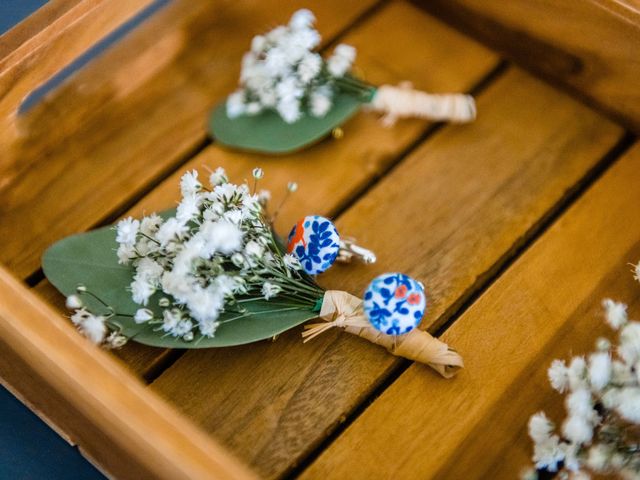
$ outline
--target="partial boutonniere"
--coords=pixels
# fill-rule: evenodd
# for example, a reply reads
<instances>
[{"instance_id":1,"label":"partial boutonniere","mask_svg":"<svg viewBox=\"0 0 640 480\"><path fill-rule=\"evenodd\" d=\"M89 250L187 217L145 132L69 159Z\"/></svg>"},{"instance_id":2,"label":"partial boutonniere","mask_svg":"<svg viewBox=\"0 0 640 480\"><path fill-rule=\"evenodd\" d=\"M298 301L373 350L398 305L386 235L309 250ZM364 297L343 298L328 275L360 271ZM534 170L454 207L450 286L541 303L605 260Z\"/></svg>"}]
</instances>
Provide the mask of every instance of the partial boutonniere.
<instances>
[{"instance_id":1,"label":"partial boutonniere","mask_svg":"<svg viewBox=\"0 0 640 480\"><path fill-rule=\"evenodd\" d=\"M108 227L64 239L48 249L43 258L44 274L67 297L68 307L76 311L70 318L83 334L95 343L115 349L130 340L153 346L172 348L228 347L268 339L310 320L321 319L305 327L303 336L306 341L335 326L386 348L393 354L430 365L445 377L451 377L462 365L462 359L454 350L417 327L425 311L427 299L422 284L401 273L384 274L372 280L362 299L343 291L325 291L316 283L314 275L325 271L333 262L357 257L368 263L375 261L373 253L340 236L332 222L320 216L307 216L294 226L286 244L274 233L266 205L270 193L255 189L263 170L253 170L254 181L240 184L231 184L221 168L212 172L207 187L201 182L196 171L188 172L181 179L182 198L177 209L136 219L130 217L122 220L114 227ZM287 196L297 189L295 182L287 186Z\"/></svg>"},{"instance_id":2,"label":"partial boutonniere","mask_svg":"<svg viewBox=\"0 0 640 480\"><path fill-rule=\"evenodd\" d=\"M410 82L404 82L399 86L384 85L374 86L357 77L352 70L356 56L356 48L343 44L337 45L329 58L324 59L316 50L320 43L320 35L313 27L315 19L310 10L299 10L292 17L288 25L278 27L264 35L254 36L250 51L243 56L239 88L215 109L210 119L210 130L216 141L225 146L245 150L276 154L293 152L319 140L344 123L362 107L382 114L384 124L391 126L398 118L415 117L436 121L469 122L475 118L476 110L473 98L465 94L431 94L413 89Z\"/></svg>"},{"instance_id":3,"label":"partial boutonniere","mask_svg":"<svg viewBox=\"0 0 640 480\"><path fill-rule=\"evenodd\" d=\"M603 475L632 480L640 478L640 322L628 320L627 305L606 298L603 302L606 321L612 329L619 333L619 344L614 346L606 337L596 340L596 351L586 356L575 356L567 363L562 360L554 360L547 372L552 388L565 395L566 417L557 434L554 425L542 411L533 415L529 422L529 434L534 443L533 460L536 468L525 472L523 478L529 480L552 477L572 479L590 479L592 473L599 477ZM636 280L640 281L640 263L634 267Z\"/></svg>"}]
</instances>

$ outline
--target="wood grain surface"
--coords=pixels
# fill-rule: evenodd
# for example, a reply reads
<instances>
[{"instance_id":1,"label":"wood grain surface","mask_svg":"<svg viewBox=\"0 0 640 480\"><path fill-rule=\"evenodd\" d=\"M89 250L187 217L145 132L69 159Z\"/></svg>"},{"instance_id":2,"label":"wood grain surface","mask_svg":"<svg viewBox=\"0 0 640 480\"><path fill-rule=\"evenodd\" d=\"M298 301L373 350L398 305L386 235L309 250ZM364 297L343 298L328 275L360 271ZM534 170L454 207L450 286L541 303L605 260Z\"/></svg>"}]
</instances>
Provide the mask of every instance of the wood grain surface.
<instances>
[{"instance_id":1,"label":"wood grain surface","mask_svg":"<svg viewBox=\"0 0 640 480\"><path fill-rule=\"evenodd\" d=\"M267 174L260 186L273 190L273 204L279 204L288 182L294 180L299 184L299 191L284 208L278 218L277 229L285 236L298 219L309 214L332 215L392 165L406 149L419 140L428 127L427 121L402 121L391 129L383 127L375 115L362 113L343 127L345 134L341 141L329 140L301 153L284 157L267 157L227 151L215 145L209 146L151 192L125 215L136 216L173 207L179 198L179 177L187 170L196 168L206 178L206 167L224 166L233 180L241 181L248 177L255 166L262 166ZM497 59L493 54L408 4L399 2L383 9L343 39L359 49L358 67L370 81L377 83L396 83L407 78L418 78L416 86L430 91L467 90L480 81L496 66ZM152 376L167 354L156 348L149 348L132 343L116 353L136 371L143 376ZM380 34L393 39L396 47L418 42L421 48L413 50L417 55L400 57L389 67L391 59L395 57L395 48L386 44L373 43ZM36 289L49 300L63 306L62 297L45 281ZM440 66L426 78L421 73L434 64ZM457 129L468 128L460 125Z\"/></svg>"},{"instance_id":2,"label":"wood grain surface","mask_svg":"<svg viewBox=\"0 0 640 480\"><path fill-rule=\"evenodd\" d=\"M598 307L602 296L621 296L640 314L640 288L626 275L626 262L640 260L640 222L637 218L640 147L610 165L630 141L623 128L576 99L505 63L493 52L413 5L400 1L355 0L314 2L176 0L76 74L23 116L14 112L25 95L110 29L151 1L52 0L50 27L44 27L46 11L0 41L0 259L20 278L34 277L42 251L57 239L129 215L138 216L174 206L179 197L178 180L185 170L224 166L233 181L242 181L256 165L266 170L261 187L272 190L274 204L279 203L288 180L301 186L277 219L276 228L283 236L303 215L320 214L335 218L339 231L377 252L376 265L337 266L319 279L324 286L360 294L375 274L399 270L424 282L430 299L422 328L434 332L448 326L444 339L462 353L468 368L450 382L421 366L409 364L360 339L333 331L303 345L297 328L276 339L235 348L180 352L130 344L116 353L121 362L97 362L121 372L123 364L152 386L145 391L125 373L125 407L132 413L141 397L155 406L149 418L117 417L118 381L87 378L84 388L99 384L90 401L104 399L107 414L92 410L98 403L75 403L65 391L65 367L85 378L94 367L79 336L71 343L82 350L74 363L65 363L63 341L42 338L62 362L48 367L36 345L32 357L16 349L17 327L1 332L2 374L37 409L52 408L66 433L117 476L145 477L150 471L175 478L201 476L202 466L220 459L207 433L265 478L301 475L305 478L514 478L531 456L525 428L528 415L544 407L556 418L561 412L560 398L546 385L545 370L551 358L587 350L603 330ZM344 41L358 48L357 73L376 84L411 80L417 88L435 92L476 91L479 116L474 124L438 126L413 119L385 129L373 113L361 113L343 126L343 139L328 139L303 152L282 158L227 151L206 139L206 114L236 85L241 55L254 35L285 21L301 5L314 10L326 46ZM630 1L589 0L569 9L580 14L570 22L560 21L569 4L531 0L503 5L458 0L432 3L429 8L515 58L528 45L527 68L548 72L635 126L637 92L629 87L638 65L633 53L637 24ZM32 289L61 312L64 299L44 280ZM153 417L165 407L154 393L171 403L201 428L169 413L168 423ZM193 455L171 440L171 424L193 435ZM157 428L162 445L157 448L141 437ZM149 451L152 459L165 448L168 457L153 464L141 454ZM140 452L128 452L124 438L139 442ZM200 454L211 444L213 455Z\"/></svg>"},{"instance_id":3,"label":"wood grain surface","mask_svg":"<svg viewBox=\"0 0 640 480\"><path fill-rule=\"evenodd\" d=\"M165 402L153 395L134 377L115 362L112 357L78 335L74 328L7 271L0 266L0 379L14 391L30 399L31 406L57 424L114 478L127 479L155 478L168 480L221 479L252 479L256 477L212 440Z\"/></svg>"},{"instance_id":4,"label":"wood grain surface","mask_svg":"<svg viewBox=\"0 0 640 480\"><path fill-rule=\"evenodd\" d=\"M54 19L44 28L35 34L10 54L0 59L0 115L2 130L0 141L4 144L15 140L15 130L17 111L20 104L29 93L47 80L107 34L113 30L151 2L151 0L113 0L109 1L83 0L71 8L58 18ZM37 11L35 20L30 17L26 20L25 29L44 12ZM51 140L56 139L53 134Z\"/></svg>"},{"instance_id":5,"label":"wood grain surface","mask_svg":"<svg viewBox=\"0 0 640 480\"><path fill-rule=\"evenodd\" d=\"M603 298L612 297L631 304L630 315L640 315L640 285L632 279L628 264L640 260L640 218L637 213L640 202L640 150L637 146L622 158L519 259L444 335L444 339L464 351L467 368L452 383L441 382L422 367L414 364L323 453L301 478L514 478L528 464L532 448L526 432L528 417L541 409L549 410L558 421L562 410L562 397L552 390L546 379L546 370L553 359L592 351L596 337L612 331L605 327L600 303Z\"/></svg>"},{"instance_id":6,"label":"wood grain surface","mask_svg":"<svg viewBox=\"0 0 640 480\"><path fill-rule=\"evenodd\" d=\"M301 3L293 2L284 9L266 1L213 2L180 0L172 3L79 72L7 128L0 129L0 145L4 152L0 164L0 237L5 239L0 259L21 277L37 270L42 251L55 240L93 226L119 210L123 211L134 199L185 160L186 155L205 141L206 116L211 107L233 89L237 81L241 55L247 49L252 35L287 19ZM318 27L329 40L373 5L374 1L332 0L311 4L318 17ZM16 231L22 232L19 238L11 234Z\"/></svg>"},{"instance_id":7,"label":"wood grain surface","mask_svg":"<svg viewBox=\"0 0 640 480\"><path fill-rule=\"evenodd\" d=\"M640 74L640 4L637 0L586 0L581 2L544 0L523 0L506 2L498 0L441 0L417 1L427 9L480 39L517 62L578 93L624 122L638 133L640 129L640 95L637 87Z\"/></svg>"},{"instance_id":8,"label":"wood grain surface","mask_svg":"<svg viewBox=\"0 0 640 480\"><path fill-rule=\"evenodd\" d=\"M479 96L478 107L482 114L474 124L464 127L447 127L426 141L338 219L338 229L354 236L377 253L379 262L370 267L356 265L333 269L321 280L324 285L360 294L374 275L387 271L402 271L424 282L432 300L422 327L432 329L443 323L504 261L528 237L536 226L616 143L622 130L574 101L516 70L497 80ZM272 342L262 342L244 347L186 353L152 384L152 389L171 401L265 477L272 478L290 471L382 382L399 361L381 349L351 336L332 332L303 346L298 328ZM441 388L455 390L457 381L449 382L439 379ZM465 357L468 346L459 349Z\"/></svg>"},{"instance_id":9,"label":"wood grain surface","mask_svg":"<svg viewBox=\"0 0 640 480\"><path fill-rule=\"evenodd\" d=\"M0 61L23 45L29 42L34 42L38 44L44 43L49 37L51 30L57 31L63 29L83 14L83 8L76 8L80 5L85 4L92 4L91 0L49 0L42 6L9 30L0 35Z\"/></svg>"}]
</instances>

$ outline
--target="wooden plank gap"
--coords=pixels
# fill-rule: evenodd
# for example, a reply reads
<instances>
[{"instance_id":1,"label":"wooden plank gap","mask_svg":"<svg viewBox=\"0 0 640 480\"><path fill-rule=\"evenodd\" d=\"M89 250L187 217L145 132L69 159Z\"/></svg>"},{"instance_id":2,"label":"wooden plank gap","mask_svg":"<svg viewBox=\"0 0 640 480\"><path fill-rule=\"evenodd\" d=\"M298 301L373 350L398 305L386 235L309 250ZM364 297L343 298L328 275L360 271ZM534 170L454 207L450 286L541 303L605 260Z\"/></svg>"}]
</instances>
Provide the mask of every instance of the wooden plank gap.
<instances>
[{"instance_id":1,"label":"wooden plank gap","mask_svg":"<svg viewBox=\"0 0 640 480\"><path fill-rule=\"evenodd\" d=\"M422 134L418 134L415 140L396 156L394 160L385 165L377 174L372 176L369 182L365 183L342 201L332 210L329 216L335 219L339 218L345 212L360 199L367 195L380 181L397 168L415 151L424 143L448 124L444 122L428 123ZM482 93L486 88L503 75L508 68L509 64L506 60L500 60L491 70L469 89L467 93L475 97Z\"/></svg>"},{"instance_id":2,"label":"wooden plank gap","mask_svg":"<svg viewBox=\"0 0 640 480\"><path fill-rule=\"evenodd\" d=\"M626 133L581 180L562 197L521 239L513 248L509 250L484 274L479 276L477 280L442 316L444 323L438 328L428 328L435 331L434 336L439 337L461 317L476 300L484 294L502 274L562 216L611 166L631 148L635 141L635 137L630 133ZM350 412L346 414L344 420L303 460L287 474L283 478L287 480L296 478L300 475L339 437L364 413L366 409L414 363L405 359L401 359L388 370L388 375L366 395L362 402Z\"/></svg>"},{"instance_id":3,"label":"wooden plank gap","mask_svg":"<svg viewBox=\"0 0 640 480\"><path fill-rule=\"evenodd\" d=\"M565 193L563 197L543 215L517 243L489 270L479 277L477 284L472 285L467 292L461 296L459 302L454 303L443 315L444 322L433 333L438 337L444 334L475 302L479 298L535 243L566 213L605 173L620 158L634 145L636 138L631 132L625 132L618 142L575 185Z\"/></svg>"}]
</instances>

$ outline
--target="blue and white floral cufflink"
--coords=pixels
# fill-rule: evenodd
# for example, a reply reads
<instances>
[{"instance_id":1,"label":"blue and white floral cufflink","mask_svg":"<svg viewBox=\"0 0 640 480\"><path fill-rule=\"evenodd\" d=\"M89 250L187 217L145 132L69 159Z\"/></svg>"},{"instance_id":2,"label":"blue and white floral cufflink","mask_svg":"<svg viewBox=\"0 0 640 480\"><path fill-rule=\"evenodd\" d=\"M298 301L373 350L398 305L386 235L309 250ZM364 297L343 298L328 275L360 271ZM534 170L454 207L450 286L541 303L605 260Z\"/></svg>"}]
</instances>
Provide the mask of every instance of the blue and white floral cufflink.
<instances>
[{"instance_id":1,"label":"blue and white floral cufflink","mask_svg":"<svg viewBox=\"0 0 640 480\"><path fill-rule=\"evenodd\" d=\"M289 235L287 249L288 253L295 255L300 262L304 271L311 275L319 274L330 268L336 261L346 263L350 262L354 257L365 263L374 263L377 259L373 252L357 245L352 238L341 238L334 224L327 218L316 215L311 215L302 219L294 226Z\"/></svg>"},{"instance_id":2,"label":"blue and white floral cufflink","mask_svg":"<svg viewBox=\"0 0 640 480\"><path fill-rule=\"evenodd\" d=\"M365 291L363 306L364 312L372 326L379 331L388 335L401 335L407 333L417 327L424 315L426 308L426 297L423 285L407 275L400 273L385 273L373 279Z\"/></svg>"}]
</instances>

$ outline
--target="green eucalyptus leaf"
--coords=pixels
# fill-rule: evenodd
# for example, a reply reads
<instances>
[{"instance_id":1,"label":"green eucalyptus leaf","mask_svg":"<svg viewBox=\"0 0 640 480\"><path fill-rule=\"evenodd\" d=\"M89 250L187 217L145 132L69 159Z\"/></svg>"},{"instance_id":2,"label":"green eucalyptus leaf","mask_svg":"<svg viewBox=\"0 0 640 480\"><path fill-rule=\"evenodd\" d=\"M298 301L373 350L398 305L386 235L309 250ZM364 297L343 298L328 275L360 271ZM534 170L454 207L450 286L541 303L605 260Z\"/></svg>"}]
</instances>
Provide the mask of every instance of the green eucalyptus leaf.
<instances>
[{"instance_id":1,"label":"green eucalyptus leaf","mask_svg":"<svg viewBox=\"0 0 640 480\"><path fill-rule=\"evenodd\" d=\"M221 324L214 338L197 337L191 342L165 335L157 325L136 324L132 317L140 306L134 303L128 288L133 279L133 267L119 264L116 253L115 231L113 227L106 227L89 232L68 237L56 243L45 252L42 263L44 272L49 281L65 296L75 293L79 284L85 285L88 291L94 293L119 314L108 321L113 325L120 328L122 334L137 342L153 346L169 348L198 348L221 347L245 344L273 337L306 321L317 317L312 305L307 307L289 303L285 300L276 298L269 301L261 299L241 303L249 315L238 319L238 313L228 312L220 316ZM109 309L87 294L81 296L88 309L95 314L107 314ZM163 296L160 291L149 300L149 307L157 317L162 317L158 301ZM174 214L172 210L162 213L165 218Z\"/></svg>"},{"instance_id":2,"label":"green eucalyptus leaf","mask_svg":"<svg viewBox=\"0 0 640 480\"><path fill-rule=\"evenodd\" d=\"M287 154L301 149L320 140L326 136L335 128L341 125L354 115L359 109L363 102L357 96L345 93L340 93L335 96L332 108L324 117L318 118L304 113L302 117L294 123L286 123L275 110L268 110L254 116L247 115L232 119L227 116L226 109L226 101L218 105L211 114L210 121L210 131L215 141L230 148L272 154Z\"/></svg>"}]
</instances>

